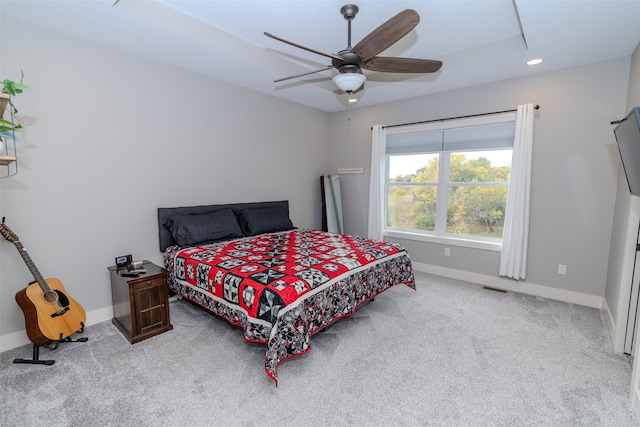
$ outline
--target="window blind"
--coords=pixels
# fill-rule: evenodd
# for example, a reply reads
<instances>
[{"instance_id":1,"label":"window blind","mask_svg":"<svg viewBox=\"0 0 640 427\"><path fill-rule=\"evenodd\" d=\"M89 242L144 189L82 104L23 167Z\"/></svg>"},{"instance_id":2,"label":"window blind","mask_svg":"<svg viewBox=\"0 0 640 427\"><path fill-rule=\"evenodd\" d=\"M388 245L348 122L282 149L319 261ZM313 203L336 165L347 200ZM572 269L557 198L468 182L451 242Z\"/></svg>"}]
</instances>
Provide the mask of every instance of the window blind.
<instances>
[{"instance_id":1,"label":"window blind","mask_svg":"<svg viewBox=\"0 0 640 427\"><path fill-rule=\"evenodd\" d=\"M513 146L515 131L515 122L506 122L494 124L464 127L441 130L425 131L387 135L386 146L386 154L396 155L401 154L407 154L430 153L444 151L469 151L489 149L509 148Z\"/></svg>"}]
</instances>

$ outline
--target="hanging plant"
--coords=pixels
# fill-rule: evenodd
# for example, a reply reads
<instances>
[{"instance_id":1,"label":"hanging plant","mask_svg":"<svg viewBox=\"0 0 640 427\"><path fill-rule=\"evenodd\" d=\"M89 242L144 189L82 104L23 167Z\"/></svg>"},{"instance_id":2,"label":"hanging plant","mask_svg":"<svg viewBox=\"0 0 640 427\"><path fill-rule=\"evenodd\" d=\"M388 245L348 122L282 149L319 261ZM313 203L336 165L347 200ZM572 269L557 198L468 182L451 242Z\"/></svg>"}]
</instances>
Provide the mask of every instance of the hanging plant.
<instances>
[{"instance_id":1,"label":"hanging plant","mask_svg":"<svg viewBox=\"0 0 640 427\"><path fill-rule=\"evenodd\" d=\"M13 115L14 113L15 115L18 111L12 102L11 97L22 93L26 89L30 87L24 84L23 85L24 73L21 69L21 78L19 82L16 82L12 80L6 79L2 81L3 88L0 92L5 95L0 100L0 107L2 114L6 108L7 103L11 106ZM8 100L2 103L4 99Z\"/></svg>"},{"instance_id":2,"label":"hanging plant","mask_svg":"<svg viewBox=\"0 0 640 427\"><path fill-rule=\"evenodd\" d=\"M22 123L16 118L12 116L19 112L12 101L12 98L21 93L30 86L28 86L23 83L24 73L21 69L21 77L19 82L8 79L4 79L1 83L3 88L0 91L0 139L5 138L16 139L13 131L21 129L29 123ZM4 120L4 113L8 104L10 106L12 115L11 120Z\"/></svg>"},{"instance_id":3,"label":"hanging plant","mask_svg":"<svg viewBox=\"0 0 640 427\"><path fill-rule=\"evenodd\" d=\"M29 124L27 123L14 123L8 120L0 119L0 140L4 138L18 140L14 133L15 130L18 130L24 128L22 127Z\"/></svg>"}]
</instances>

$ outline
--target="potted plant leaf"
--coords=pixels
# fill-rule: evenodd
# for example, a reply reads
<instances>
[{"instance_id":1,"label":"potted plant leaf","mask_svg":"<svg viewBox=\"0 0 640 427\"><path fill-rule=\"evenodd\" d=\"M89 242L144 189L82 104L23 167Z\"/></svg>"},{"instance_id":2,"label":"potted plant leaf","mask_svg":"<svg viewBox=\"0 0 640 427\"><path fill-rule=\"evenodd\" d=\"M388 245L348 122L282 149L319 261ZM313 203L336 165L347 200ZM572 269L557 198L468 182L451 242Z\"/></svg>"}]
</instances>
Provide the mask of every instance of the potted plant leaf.
<instances>
[{"instance_id":1,"label":"potted plant leaf","mask_svg":"<svg viewBox=\"0 0 640 427\"><path fill-rule=\"evenodd\" d=\"M19 83L9 79L5 79L1 82L2 88L0 91L0 137L10 138L14 138L13 131L20 129L28 123L21 123L12 116L18 112L18 111L12 101L12 97L22 93L25 89L30 88L23 83L24 76L24 72L21 70L21 77ZM5 120L3 114L9 105L12 117L11 120Z\"/></svg>"},{"instance_id":2,"label":"potted plant leaf","mask_svg":"<svg viewBox=\"0 0 640 427\"><path fill-rule=\"evenodd\" d=\"M19 122L15 123L4 119L0 119L0 148L2 148L1 142L3 138L14 139L18 138L14 136L13 132L22 128L25 124Z\"/></svg>"}]
</instances>

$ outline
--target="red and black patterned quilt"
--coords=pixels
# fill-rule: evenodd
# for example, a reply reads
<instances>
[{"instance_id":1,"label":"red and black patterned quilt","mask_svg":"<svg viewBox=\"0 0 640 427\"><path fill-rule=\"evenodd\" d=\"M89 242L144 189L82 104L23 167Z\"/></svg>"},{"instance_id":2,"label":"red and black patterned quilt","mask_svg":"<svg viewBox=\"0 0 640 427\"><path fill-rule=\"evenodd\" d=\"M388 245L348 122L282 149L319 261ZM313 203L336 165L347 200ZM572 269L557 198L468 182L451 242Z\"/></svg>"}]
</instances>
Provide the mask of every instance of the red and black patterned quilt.
<instances>
[{"instance_id":1,"label":"red and black patterned quilt","mask_svg":"<svg viewBox=\"0 0 640 427\"><path fill-rule=\"evenodd\" d=\"M410 259L403 246L395 243L376 241L348 235L335 234L314 230L297 229L188 248L170 247L165 252L165 264L170 273L169 286L175 292L244 329L245 340L267 344L265 367L267 374L277 383L276 366L287 358L305 353L310 349L310 336L338 318L352 315L358 306L394 285L403 284L415 289L413 273Z\"/></svg>"}]
</instances>

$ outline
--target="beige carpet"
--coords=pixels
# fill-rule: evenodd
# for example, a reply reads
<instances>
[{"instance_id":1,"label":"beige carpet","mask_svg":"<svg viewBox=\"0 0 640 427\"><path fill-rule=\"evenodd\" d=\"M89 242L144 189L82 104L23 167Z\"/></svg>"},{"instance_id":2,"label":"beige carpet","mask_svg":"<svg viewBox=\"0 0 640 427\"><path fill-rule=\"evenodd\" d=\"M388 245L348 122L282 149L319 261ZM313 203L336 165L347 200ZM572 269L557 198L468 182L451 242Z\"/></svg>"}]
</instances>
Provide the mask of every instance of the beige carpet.
<instances>
[{"instance_id":1,"label":"beige carpet","mask_svg":"<svg viewBox=\"0 0 640 427\"><path fill-rule=\"evenodd\" d=\"M614 354L600 310L511 293L505 294L484 290L479 286L417 272L417 293L404 286L394 288L359 309L355 316L338 322L313 338L313 348L307 355L285 361L278 368L279 384L277 388L263 370L265 346L244 342L241 331L181 300L171 303L171 317L174 330L131 346L109 321L87 328L88 343L64 344L54 351L43 349L40 356L57 360L53 367L12 364L15 357L31 358L30 345L0 354L1 427L52 425L57 426L354 426L424 425L447 426L637 426L628 404L631 370L628 357Z\"/></svg>"}]
</instances>

